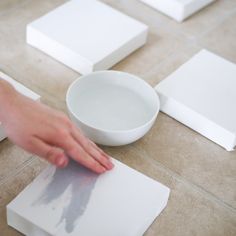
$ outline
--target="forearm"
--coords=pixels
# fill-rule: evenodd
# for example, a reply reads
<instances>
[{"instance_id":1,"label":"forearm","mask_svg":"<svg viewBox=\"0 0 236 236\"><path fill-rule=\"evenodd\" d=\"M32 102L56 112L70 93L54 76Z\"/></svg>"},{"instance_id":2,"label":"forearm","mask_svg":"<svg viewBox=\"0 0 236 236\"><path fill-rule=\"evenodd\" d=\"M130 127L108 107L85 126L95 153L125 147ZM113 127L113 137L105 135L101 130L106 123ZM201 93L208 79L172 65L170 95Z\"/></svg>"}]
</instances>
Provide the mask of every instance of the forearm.
<instances>
[{"instance_id":1,"label":"forearm","mask_svg":"<svg viewBox=\"0 0 236 236\"><path fill-rule=\"evenodd\" d=\"M40 103L34 101L18 93L10 84L0 78L0 121L3 125L8 138L17 145L32 153L42 157L59 167L65 167L69 161L69 157L81 164L89 168L97 173L102 173L113 168L113 165L108 155L105 153L83 135L77 127L62 113L52 109Z\"/></svg>"},{"instance_id":2,"label":"forearm","mask_svg":"<svg viewBox=\"0 0 236 236\"><path fill-rule=\"evenodd\" d=\"M2 122L6 119L6 115L7 111L11 105L13 101L15 98L15 96L17 93L13 86L6 81L0 78L0 122Z\"/></svg>"}]
</instances>

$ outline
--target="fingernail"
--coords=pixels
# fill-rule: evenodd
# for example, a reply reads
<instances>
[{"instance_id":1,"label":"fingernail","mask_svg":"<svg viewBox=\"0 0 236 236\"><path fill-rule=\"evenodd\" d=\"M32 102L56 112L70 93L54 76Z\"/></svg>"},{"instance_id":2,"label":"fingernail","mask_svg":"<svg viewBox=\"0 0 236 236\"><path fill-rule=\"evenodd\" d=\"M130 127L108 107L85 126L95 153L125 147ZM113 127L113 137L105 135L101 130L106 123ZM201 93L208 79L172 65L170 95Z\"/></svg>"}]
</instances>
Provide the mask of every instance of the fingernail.
<instances>
[{"instance_id":1,"label":"fingernail","mask_svg":"<svg viewBox=\"0 0 236 236\"><path fill-rule=\"evenodd\" d=\"M109 169L112 169L114 166L114 164L110 161L109 160L108 165Z\"/></svg>"},{"instance_id":2,"label":"fingernail","mask_svg":"<svg viewBox=\"0 0 236 236\"><path fill-rule=\"evenodd\" d=\"M64 167L66 165L66 161L64 157L59 157L56 162L57 166L62 167Z\"/></svg>"}]
</instances>

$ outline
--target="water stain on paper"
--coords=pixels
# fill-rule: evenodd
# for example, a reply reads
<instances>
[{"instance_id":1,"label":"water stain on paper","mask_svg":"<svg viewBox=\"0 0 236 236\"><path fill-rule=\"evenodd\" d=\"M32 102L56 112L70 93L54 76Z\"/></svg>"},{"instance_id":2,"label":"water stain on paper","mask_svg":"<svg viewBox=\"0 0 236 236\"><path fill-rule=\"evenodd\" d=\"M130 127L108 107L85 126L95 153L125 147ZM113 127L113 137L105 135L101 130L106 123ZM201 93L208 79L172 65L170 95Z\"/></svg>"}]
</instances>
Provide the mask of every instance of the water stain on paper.
<instances>
[{"instance_id":1,"label":"water stain on paper","mask_svg":"<svg viewBox=\"0 0 236 236\"><path fill-rule=\"evenodd\" d=\"M73 232L75 225L76 221L81 217L86 210L87 205L89 201L92 191L99 176L86 168L73 161L71 161L68 166L64 169L57 169L53 175L51 181L44 190L39 198L33 205L43 204L48 205L53 201L60 198L70 185L71 189L71 195L70 202L64 208L60 220L57 225L65 222L65 229L67 233Z\"/></svg>"}]
</instances>

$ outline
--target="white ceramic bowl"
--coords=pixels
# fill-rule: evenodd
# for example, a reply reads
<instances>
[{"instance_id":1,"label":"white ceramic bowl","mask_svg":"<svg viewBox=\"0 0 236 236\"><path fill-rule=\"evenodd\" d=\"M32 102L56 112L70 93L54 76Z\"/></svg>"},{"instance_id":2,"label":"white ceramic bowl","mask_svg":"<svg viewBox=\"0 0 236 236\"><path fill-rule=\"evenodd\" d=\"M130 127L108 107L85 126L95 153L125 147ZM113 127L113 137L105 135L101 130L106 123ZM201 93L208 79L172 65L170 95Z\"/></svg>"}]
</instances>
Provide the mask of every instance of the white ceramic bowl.
<instances>
[{"instance_id":1,"label":"white ceramic bowl","mask_svg":"<svg viewBox=\"0 0 236 236\"><path fill-rule=\"evenodd\" d=\"M90 139L99 144L110 146L117 146L131 143L139 139L147 133L155 121L160 107L159 97L153 88L141 79L133 75L127 73L115 71L99 71L83 76L79 78L71 84L67 92L66 100L69 113L72 120L85 134Z\"/></svg>"}]
</instances>

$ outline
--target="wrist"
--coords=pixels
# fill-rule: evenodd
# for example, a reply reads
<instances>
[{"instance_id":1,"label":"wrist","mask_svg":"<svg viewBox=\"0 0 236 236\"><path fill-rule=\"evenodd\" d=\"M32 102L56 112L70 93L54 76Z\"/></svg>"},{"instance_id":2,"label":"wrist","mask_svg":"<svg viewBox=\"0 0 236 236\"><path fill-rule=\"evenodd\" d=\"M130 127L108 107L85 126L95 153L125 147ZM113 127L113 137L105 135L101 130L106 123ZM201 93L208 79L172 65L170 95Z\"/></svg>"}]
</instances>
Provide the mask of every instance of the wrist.
<instances>
[{"instance_id":1,"label":"wrist","mask_svg":"<svg viewBox=\"0 0 236 236\"><path fill-rule=\"evenodd\" d=\"M3 122L4 118L8 112L8 108L10 107L13 100L14 99L17 92L16 91L12 85L6 81L0 78L0 122Z\"/></svg>"}]
</instances>

